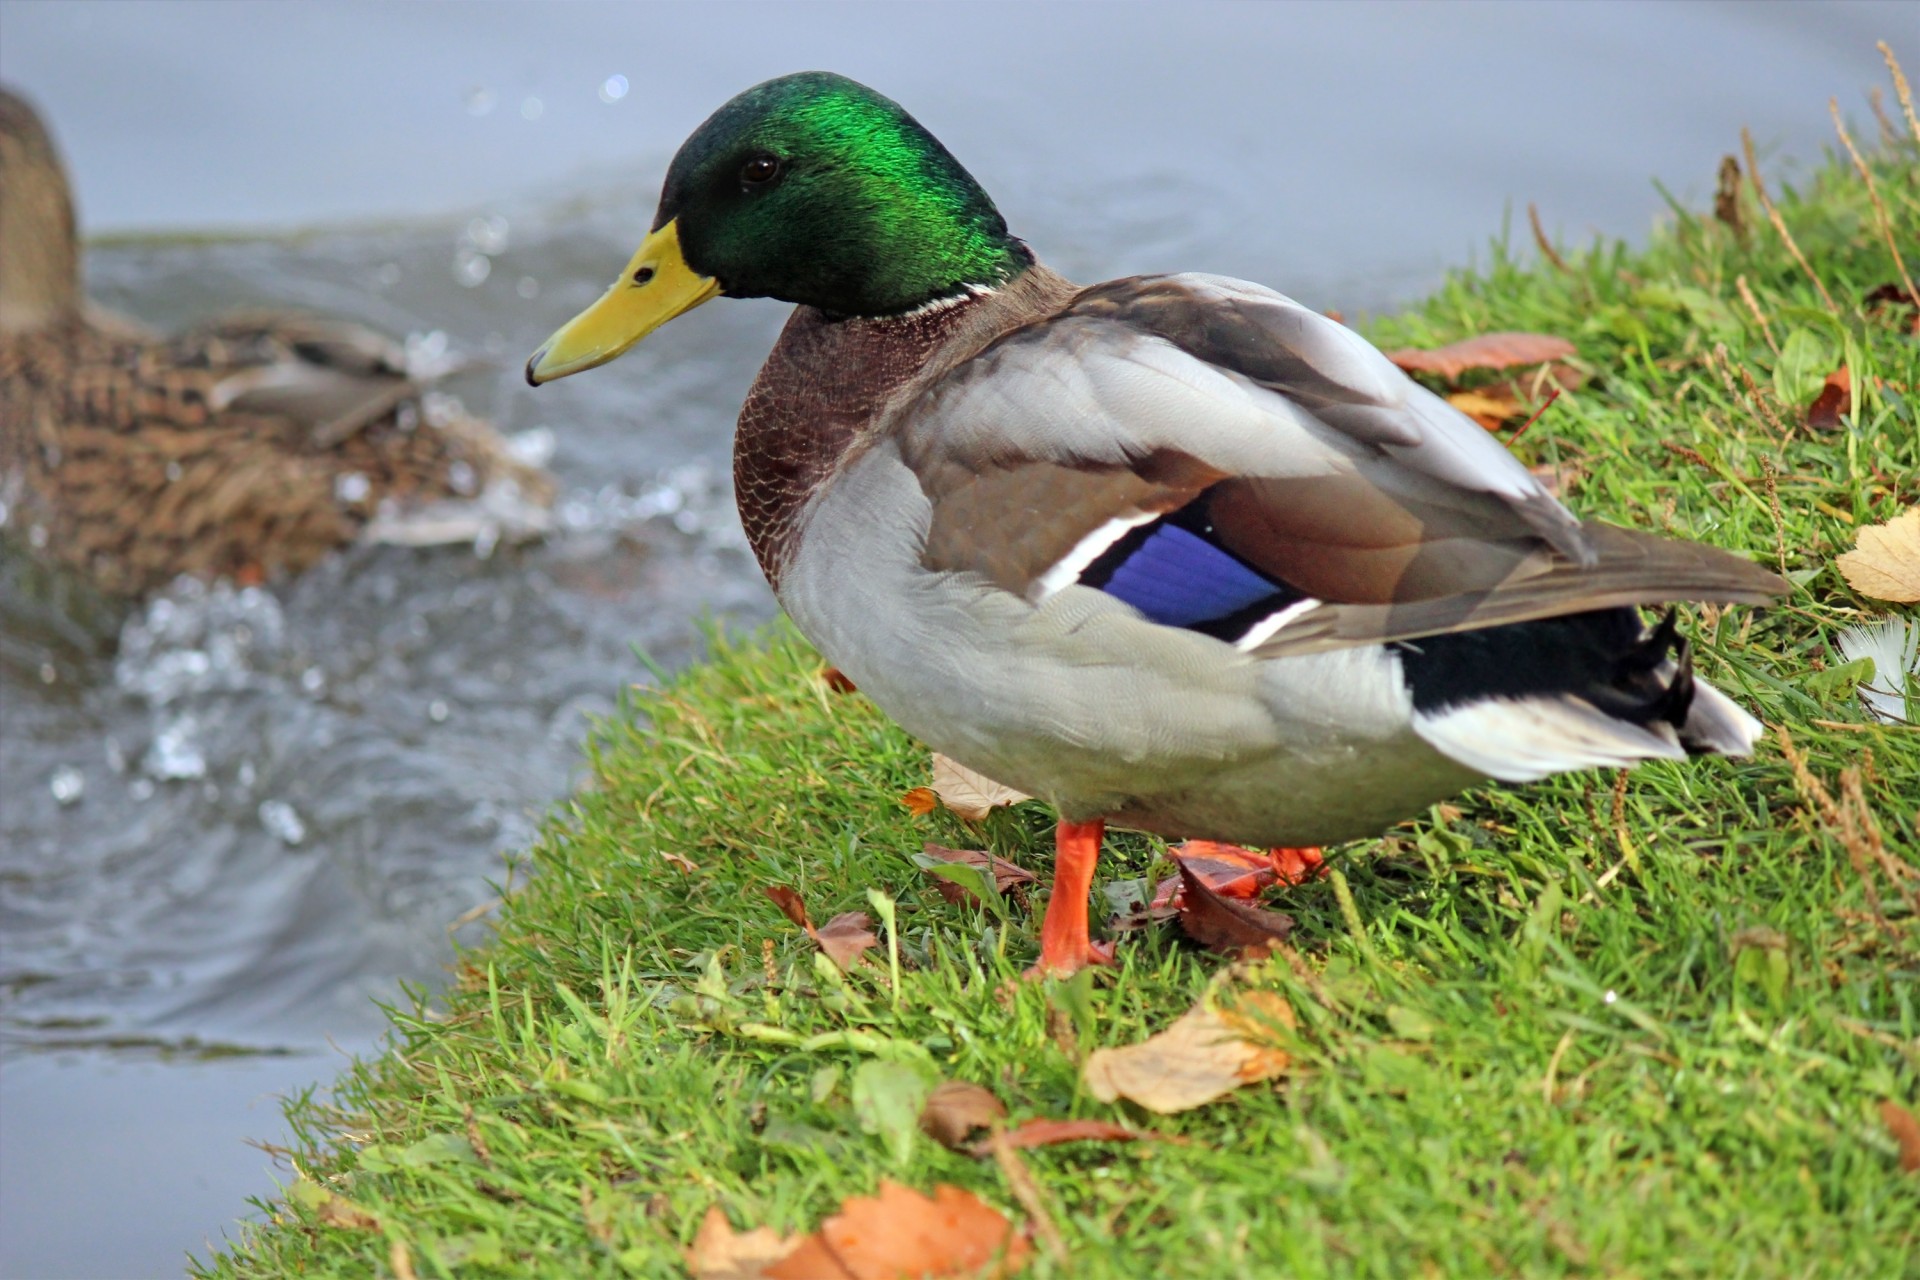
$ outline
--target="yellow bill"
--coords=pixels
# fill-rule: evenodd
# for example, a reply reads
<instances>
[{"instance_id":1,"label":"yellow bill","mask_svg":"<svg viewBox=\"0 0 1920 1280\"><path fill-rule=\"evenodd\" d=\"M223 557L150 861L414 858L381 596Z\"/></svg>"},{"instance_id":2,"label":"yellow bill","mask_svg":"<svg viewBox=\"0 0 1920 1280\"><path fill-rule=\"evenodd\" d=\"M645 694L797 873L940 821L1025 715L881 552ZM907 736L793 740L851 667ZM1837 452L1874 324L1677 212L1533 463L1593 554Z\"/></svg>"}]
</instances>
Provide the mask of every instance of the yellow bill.
<instances>
[{"instance_id":1,"label":"yellow bill","mask_svg":"<svg viewBox=\"0 0 1920 1280\"><path fill-rule=\"evenodd\" d=\"M679 244L676 222L670 221L648 235L620 277L598 300L560 328L533 354L526 367L527 381L535 386L611 361L667 322L721 293L717 280L697 274L686 263Z\"/></svg>"}]
</instances>

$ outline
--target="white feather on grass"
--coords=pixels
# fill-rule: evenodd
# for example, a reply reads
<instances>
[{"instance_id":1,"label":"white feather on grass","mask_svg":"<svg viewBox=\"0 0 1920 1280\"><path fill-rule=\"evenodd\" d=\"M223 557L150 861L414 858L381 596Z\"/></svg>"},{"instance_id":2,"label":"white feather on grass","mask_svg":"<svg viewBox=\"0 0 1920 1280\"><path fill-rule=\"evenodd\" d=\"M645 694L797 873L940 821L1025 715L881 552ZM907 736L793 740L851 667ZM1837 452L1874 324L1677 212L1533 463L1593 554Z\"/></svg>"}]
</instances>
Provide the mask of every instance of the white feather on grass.
<instances>
[{"instance_id":1,"label":"white feather on grass","mask_svg":"<svg viewBox=\"0 0 1920 1280\"><path fill-rule=\"evenodd\" d=\"M1911 682L1920 682L1920 623L1898 618L1890 618L1880 622L1848 628L1837 637L1837 646L1849 662L1870 658L1874 668L1873 678L1858 685L1857 693L1870 712L1881 719L1897 723L1914 723L1910 711L1914 705L1907 692Z\"/></svg>"}]
</instances>

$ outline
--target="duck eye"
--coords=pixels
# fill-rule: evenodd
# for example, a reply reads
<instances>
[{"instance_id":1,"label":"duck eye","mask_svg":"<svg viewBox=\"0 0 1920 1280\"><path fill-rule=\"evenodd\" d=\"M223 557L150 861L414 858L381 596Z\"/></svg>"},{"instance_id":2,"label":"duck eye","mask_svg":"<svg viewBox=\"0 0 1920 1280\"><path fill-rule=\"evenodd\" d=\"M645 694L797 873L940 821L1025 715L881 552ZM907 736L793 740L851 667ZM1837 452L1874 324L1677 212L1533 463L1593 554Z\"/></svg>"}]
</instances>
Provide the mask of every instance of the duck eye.
<instances>
[{"instance_id":1,"label":"duck eye","mask_svg":"<svg viewBox=\"0 0 1920 1280\"><path fill-rule=\"evenodd\" d=\"M776 158L769 156L757 156L745 161L740 174L742 182L750 186L760 186L769 183L779 174L781 166Z\"/></svg>"}]
</instances>

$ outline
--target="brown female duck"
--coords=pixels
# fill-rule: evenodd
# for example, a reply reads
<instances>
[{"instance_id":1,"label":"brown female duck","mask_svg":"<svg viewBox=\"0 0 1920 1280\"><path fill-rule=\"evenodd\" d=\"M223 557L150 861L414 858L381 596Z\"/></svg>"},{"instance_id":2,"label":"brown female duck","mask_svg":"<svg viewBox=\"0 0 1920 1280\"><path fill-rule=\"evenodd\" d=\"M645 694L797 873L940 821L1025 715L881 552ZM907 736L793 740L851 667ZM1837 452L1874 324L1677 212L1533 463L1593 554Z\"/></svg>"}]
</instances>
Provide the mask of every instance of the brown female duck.
<instances>
[{"instance_id":1,"label":"brown female duck","mask_svg":"<svg viewBox=\"0 0 1920 1280\"><path fill-rule=\"evenodd\" d=\"M546 474L512 458L494 431L412 376L403 347L365 328L310 315L241 314L164 338L91 310L80 295L74 213L64 169L46 129L23 98L0 88L0 512L0 530L116 594L141 594L181 574L251 580L301 570L328 552L363 537L406 542L465 540L490 527L518 536L544 529L553 488ZM410 518L432 513L431 526Z\"/></svg>"}]
</instances>

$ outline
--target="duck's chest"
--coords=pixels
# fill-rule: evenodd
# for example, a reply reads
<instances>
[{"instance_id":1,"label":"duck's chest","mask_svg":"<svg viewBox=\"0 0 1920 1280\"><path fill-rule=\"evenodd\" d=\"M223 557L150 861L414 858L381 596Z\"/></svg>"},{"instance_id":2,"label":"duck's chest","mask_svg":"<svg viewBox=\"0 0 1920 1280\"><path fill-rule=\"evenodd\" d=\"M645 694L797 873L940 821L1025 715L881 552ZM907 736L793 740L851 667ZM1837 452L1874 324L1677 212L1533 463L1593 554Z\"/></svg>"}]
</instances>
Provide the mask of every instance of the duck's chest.
<instances>
[{"instance_id":1,"label":"duck's chest","mask_svg":"<svg viewBox=\"0 0 1920 1280\"><path fill-rule=\"evenodd\" d=\"M808 510L848 462L870 444L889 408L922 382L968 320L971 299L901 317L834 319L811 307L797 307L748 394L740 414L734 446L734 480L737 504L746 535L765 576L777 592L795 553Z\"/></svg>"}]
</instances>

